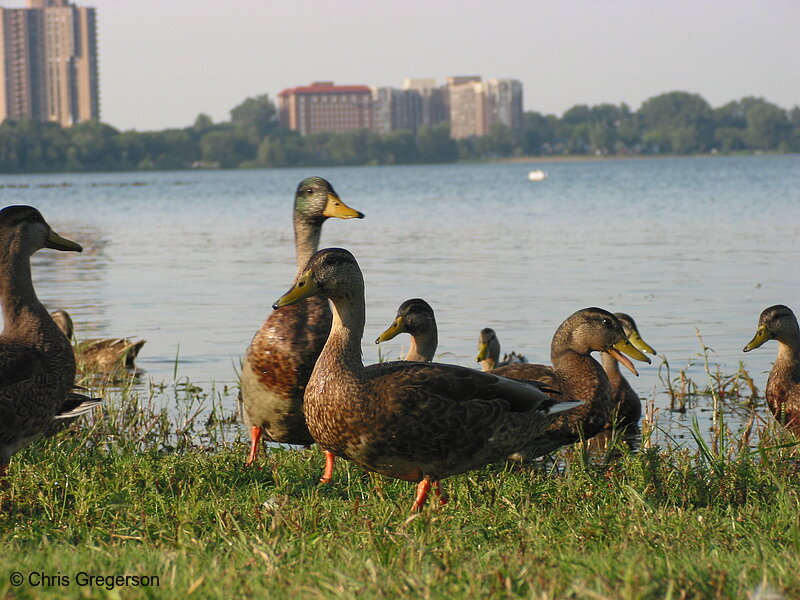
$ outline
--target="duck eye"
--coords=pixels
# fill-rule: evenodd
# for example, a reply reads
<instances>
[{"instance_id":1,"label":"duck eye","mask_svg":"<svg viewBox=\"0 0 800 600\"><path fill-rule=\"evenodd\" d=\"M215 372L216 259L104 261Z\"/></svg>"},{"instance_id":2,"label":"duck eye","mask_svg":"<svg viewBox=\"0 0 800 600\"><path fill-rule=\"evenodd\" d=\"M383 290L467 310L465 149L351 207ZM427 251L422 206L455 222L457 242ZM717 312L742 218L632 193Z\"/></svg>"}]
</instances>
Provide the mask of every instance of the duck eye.
<instances>
[{"instance_id":1,"label":"duck eye","mask_svg":"<svg viewBox=\"0 0 800 600\"><path fill-rule=\"evenodd\" d=\"M610 327L611 326L611 322L610 319L606 318L603 318L602 322L606 327Z\"/></svg>"},{"instance_id":2,"label":"duck eye","mask_svg":"<svg viewBox=\"0 0 800 600\"><path fill-rule=\"evenodd\" d=\"M306 191L307 194L311 194L313 193L313 189L311 188L307 188Z\"/></svg>"}]
</instances>

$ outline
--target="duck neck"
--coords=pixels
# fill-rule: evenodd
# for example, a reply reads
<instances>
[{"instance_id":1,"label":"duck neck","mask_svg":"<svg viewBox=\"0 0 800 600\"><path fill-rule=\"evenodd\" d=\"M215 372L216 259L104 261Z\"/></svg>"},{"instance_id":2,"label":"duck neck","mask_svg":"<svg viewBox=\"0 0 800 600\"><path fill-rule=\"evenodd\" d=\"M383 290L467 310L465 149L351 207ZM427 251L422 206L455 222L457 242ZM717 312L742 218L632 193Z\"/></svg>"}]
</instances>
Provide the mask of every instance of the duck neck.
<instances>
[{"instance_id":1,"label":"duck neck","mask_svg":"<svg viewBox=\"0 0 800 600\"><path fill-rule=\"evenodd\" d=\"M551 352L551 360L554 368L558 374L564 397L573 400L591 403L608 401L610 392L610 385L601 365L590 355L567 349L559 352Z\"/></svg>"},{"instance_id":2,"label":"duck neck","mask_svg":"<svg viewBox=\"0 0 800 600\"><path fill-rule=\"evenodd\" d=\"M411 341L409 349L404 360L409 361L417 361L428 362L432 361L436 350L438 346L438 335L434 332L427 332L420 335L411 335Z\"/></svg>"},{"instance_id":3,"label":"duck neck","mask_svg":"<svg viewBox=\"0 0 800 600\"><path fill-rule=\"evenodd\" d=\"M497 367L500 360L500 347L498 343L492 342L489 345L487 357L480 361L482 371L489 371Z\"/></svg>"},{"instance_id":4,"label":"duck neck","mask_svg":"<svg viewBox=\"0 0 800 600\"><path fill-rule=\"evenodd\" d=\"M793 339L778 340L778 354L774 365L792 372L796 372L800 367L800 339Z\"/></svg>"},{"instance_id":5,"label":"duck neck","mask_svg":"<svg viewBox=\"0 0 800 600\"><path fill-rule=\"evenodd\" d=\"M353 372L363 368L361 344L365 326L365 308L363 290L350 296L331 299L333 318L330 334L323 350L318 360L316 369L322 366L327 370L336 369L341 373Z\"/></svg>"},{"instance_id":6,"label":"duck neck","mask_svg":"<svg viewBox=\"0 0 800 600\"><path fill-rule=\"evenodd\" d=\"M316 221L312 221L295 213L294 220L294 229L296 256L297 271L295 281L297 281L305 268L310 258L318 249L321 234L322 220Z\"/></svg>"},{"instance_id":7,"label":"duck neck","mask_svg":"<svg viewBox=\"0 0 800 600\"><path fill-rule=\"evenodd\" d=\"M4 324L4 335L17 337L21 336L28 337L38 334L42 320L48 317L47 311L37 298L33 285L31 273L30 259L17 244L12 243L6 246L4 251L0 254L0 301L2 305Z\"/></svg>"},{"instance_id":8,"label":"duck neck","mask_svg":"<svg viewBox=\"0 0 800 600\"><path fill-rule=\"evenodd\" d=\"M601 355L601 362L603 369L607 376L612 387L615 388L619 382L624 378L620 370L618 361L608 353L604 352Z\"/></svg>"}]
</instances>

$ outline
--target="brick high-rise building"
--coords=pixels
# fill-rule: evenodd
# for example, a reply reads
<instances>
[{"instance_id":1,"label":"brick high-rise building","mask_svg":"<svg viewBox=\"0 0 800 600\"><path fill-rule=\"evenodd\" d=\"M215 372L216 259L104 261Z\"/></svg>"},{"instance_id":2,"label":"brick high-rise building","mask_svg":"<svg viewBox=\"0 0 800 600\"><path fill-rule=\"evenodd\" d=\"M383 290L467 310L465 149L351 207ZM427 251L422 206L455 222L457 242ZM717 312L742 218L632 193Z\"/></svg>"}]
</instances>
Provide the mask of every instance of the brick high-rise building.
<instances>
[{"instance_id":1,"label":"brick high-rise building","mask_svg":"<svg viewBox=\"0 0 800 600\"><path fill-rule=\"evenodd\" d=\"M374 121L372 90L364 85L337 86L330 82L315 82L308 86L302 86L283 90L278 95L280 121L283 125L304 135L323 132L340 132L357 129L374 129Z\"/></svg>"},{"instance_id":2,"label":"brick high-rise building","mask_svg":"<svg viewBox=\"0 0 800 600\"><path fill-rule=\"evenodd\" d=\"M28 0L28 7L15 9L0 8L0 121L26 119L57 122L63 126L71 126L75 123L100 118L95 9L72 5L66 0Z\"/></svg>"}]
</instances>

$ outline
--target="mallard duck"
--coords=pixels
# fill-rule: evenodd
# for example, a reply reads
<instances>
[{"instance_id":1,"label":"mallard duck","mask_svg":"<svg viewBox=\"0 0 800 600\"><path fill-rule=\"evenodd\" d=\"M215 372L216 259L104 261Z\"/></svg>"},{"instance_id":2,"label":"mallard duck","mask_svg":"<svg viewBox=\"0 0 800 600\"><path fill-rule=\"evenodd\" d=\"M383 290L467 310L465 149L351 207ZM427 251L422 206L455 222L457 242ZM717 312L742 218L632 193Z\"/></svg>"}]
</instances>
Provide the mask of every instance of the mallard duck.
<instances>
[{"instance_id":1,"label":"mallard duck","mask_svg":"<svg viewBox=\"0 0 800 600\"><path fill-rule=\"evenodd\" d=\"M303 412L303 395L308 378L328 335L331 324L331 312L326 299L316 297L304 302L272 312L250 342L242 365L240 401L243 420L250 429L251 443L246 466L253 465L257 459L262 432L271 441L297 445L311 445L314 441L307 429ZM322 226L329 216L345 219L365 217L362 213L347 206L339 197L329 182L319 176L302 180L296 190L294 202L294 231L298 278L311 255L317 250ZM334 457L326 455L326 476L329 481Z\"/></svg>"},{"instance_id":2,"label":"mallard duck","mask_svg":"<svg viewBox=\"0 0 800 600\"><path fill-rule=\"evenodd\" d=\"M135 360L146 341L142 340L133 341L128 338L107 338L105 339L89 339L78 342L73 345L73 349L78 370L85 372L108 372L123 368L133 369ZM74 327L72 319L67 311L60 309L50 313L54 321L67 338L72 341L74 334Z\"/></svg>"},{"instance_id":3,"label":"mallard duck","mask_svg":"<svg viewBox=\"0 0 800 600\"><path fill-rule=\"evenodd\" d=\"M425 300L416 298L407 300L401 304L397 311L396 316L390 327L375 340L376 344L392 339L401 333L410 333L411 343L408 351L403 360L408 361L415 361L428 362L432 361L438 345L438 332L433 309Z\"/></svg>"},{"instance_id":4,"label":"mallard duck","mask_svg":"<svg viewBox=\"0 0 800 600\"><path fill-rule=\"evenodd\" d=\"M791 309L783 305L775 305L764 310L759 317L757 332L753 338L744 348L745 353L761 346L771 338L778 342L778 354L769 375L765 394L769 408L778 421L795 435L800 435L800 330L797 319Z\"/></svg>"},{"instance_id":5,"label":"mallard duck","mask_svg":"<svg viewBox=\"0 0 800 600\"><path fill-rule=\"evenodd\" d=\"M640 421L642 409L640 397L633 389L621 373L617 359L607 352L602 352L601 357L601 363L610 383L612 408L611 418L606 425L606 429L612 427L612 421L616 418L617 425L622 428L636 425ZM637 348L643 352L655 355L656 351L645 342L641 337L635 322L631 316L625 313L617 312L613 314L619 319L630 342Z\"/></svg>"},{"instance_id":6,"label":"mallard duck","mask_svg":"<svg viewBox=\"0 0 800 600\"><path fill-rule=\"evenodd\" d=\"M291 289L272 306L277 309L317 296L330 300L333 308L333 322L328 339L315 365L305 391L304 408L309 432L321 447L364 468L390 477L419 483L412 511L422 509L432 485L447 477L500 461L542 434L558 415L554 412L573 408L574 403L556 404L536 386L459 366L439 363L394 361L364 366L361 357L361 343L365 322L364 280L356 259L346 249L330 248L315 253Z\"/></svg>"},{"instance_id":7,"label":"mallard duck","mask_svg":"<svg viewBox=\"0 0 800 600\"><path fill-rule=\"evenodd\" d=\"M515 364L527 363L529 361L523 356L513 351L509 354L504 355L503 361L500 361L500 344L495 331L490 328L485 328L480 331L478 346L479 351L476 357L476 361L481 363L482 370L487 371L504 366Z\"/></svg>"},{"instance_id":8,"label":"mallard duck","mask_svg":"<svg viewBox=\"0 0 800 600\"><path fill-rule=\"evenodd\" d=\"M544 383L555 392L554 398L581 402L580 407L563 414L552 424L544 434L535 439L523 450L517 453L513 458L534 458L551 452L564 445L594 436L604 428L610 417L612 409L610 383L602 367L591 355L592 351L607 352L633 373L639 375L632 363L625 355L649 363L649 359L630 343L619 320L612 313L600 308L592 307L577 311L567 318L555 332L551 345L551 366L536 364L516 364L495 369L490 372L507 377L534 379Z\"/></svg>"},{"instance_id":9,"label":"mallard duck","mask_svg":"<svg viewBox=\"0 0 800 600\"><path fill-rule=\"evenodd\" d=\"M30 260L33 253L42 248L81 252L82 246L58 235L46 222L38 210L28 206L10 206L0 210L0 301L3 311L4 329L0 337L0 480L5 481L9 461L13 454L36 439L56 429L59 420L71 419L97 403L72 391L76 368L71 346L38 299L32 283Z\"/></svg>"}]
</instances>

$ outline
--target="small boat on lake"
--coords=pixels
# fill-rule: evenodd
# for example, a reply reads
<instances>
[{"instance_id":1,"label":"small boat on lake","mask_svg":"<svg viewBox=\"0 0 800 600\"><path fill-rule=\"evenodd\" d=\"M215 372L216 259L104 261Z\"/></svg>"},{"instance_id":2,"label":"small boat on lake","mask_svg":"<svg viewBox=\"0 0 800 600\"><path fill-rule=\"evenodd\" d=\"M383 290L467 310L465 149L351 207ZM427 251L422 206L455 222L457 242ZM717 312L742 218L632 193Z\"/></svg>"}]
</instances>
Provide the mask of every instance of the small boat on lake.
<instances>
[{"instance_id":1,"label":"small boat on lake","mask_svg":"<svg viewBox=\"0 0 800 600\"><path fill-rule=\"evenodd\" d=\"M531 181L544 181L547 177L547 172L540 169L532 170L528 173L528 179Z\"/></svg>"}]
</instances>

